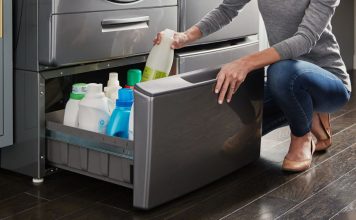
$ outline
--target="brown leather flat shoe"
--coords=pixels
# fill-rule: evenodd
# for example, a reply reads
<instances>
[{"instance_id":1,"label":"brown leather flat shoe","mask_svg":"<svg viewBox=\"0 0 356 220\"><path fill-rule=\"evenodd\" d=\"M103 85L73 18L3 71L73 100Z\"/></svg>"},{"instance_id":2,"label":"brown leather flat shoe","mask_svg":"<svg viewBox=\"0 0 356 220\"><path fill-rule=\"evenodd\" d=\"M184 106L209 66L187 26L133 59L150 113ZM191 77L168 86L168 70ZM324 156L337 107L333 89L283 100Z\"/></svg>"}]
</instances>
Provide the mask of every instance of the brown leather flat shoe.
<instances>
[{"instance_id":1,"label":"brown leather flat shoe","mask_svg":"<svg viewBox=\"0 0 356 220\"><path fill-rule=\"evenodd\" d=\"M316 151L324 151L328 149L332 144L332 133L330 119L330 114L321 114L317 113L320 123L327 137L326 139L318 140L316 144Z\"/></svg>"},{"instance_id":2,"label":"brown leather flat shoe","mask_svg":"<svg viewBox=\"0 0 356 220\"><path fill-rule=\"evenodd\" d=\"M311 158L303 161L293 161L286 158L284 159L283 163L282 168L284 171L295 172L301 172L307 170L311 167L312 161L312 157L315 151L316 146L313 140L311 140Z\"/></svg>"}]
</instances>

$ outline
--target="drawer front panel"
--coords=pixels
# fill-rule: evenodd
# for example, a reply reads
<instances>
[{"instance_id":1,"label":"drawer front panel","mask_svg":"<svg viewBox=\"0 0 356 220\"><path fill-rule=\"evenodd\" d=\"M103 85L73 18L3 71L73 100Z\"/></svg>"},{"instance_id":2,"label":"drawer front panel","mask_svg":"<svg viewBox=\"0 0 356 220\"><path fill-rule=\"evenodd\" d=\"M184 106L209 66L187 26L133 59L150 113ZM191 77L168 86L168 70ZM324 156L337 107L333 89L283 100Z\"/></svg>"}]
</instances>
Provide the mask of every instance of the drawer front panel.
<instances>
[{"instance_id":1,"label":"drawer front panel","mask_svg":"<svg viewBox=\"0 0 356 220\"><path fill-rule=\"evenodd\" d=\"M201 70L194 73L178 75L145 83L138 84L135 99L135 133L134 186L134 206L145 209L151 208L190 192L214 181L257 159L260 154L261 126L262 120L263 82L263 71L258 71L251 73L234 96L230 104L217 105L217 96L213 92L216 76L219 70Z\"/></svg>"},{"instance_id":2,"label":"drawer front panel","mask_svg":"<svg viewBox=\"0 0 356 220\"><path fill-rule=\"evenodd\" d=\"M196 51L188 53L178 53L176 56L175 62L177 73L183 73L206 68L213 68L221 66L227 63L240 58L247 55L258 51L259 47L257 37L250 37L245 41L236 45L231 46L231 45L219 47L219 48Z\"/></svg>"},{"instance_id":3,"label":"drawer front panel","mask_svg":"<svg viewBox=\"0 0 356 220\"><path fill-rule=\"evenodd\" d=\"M110 59L148 53L153 46L152 41L156 34L163 29L168 28L175 30L177 29L177 7L166 7L162 8L135 10L126 10L102 12L56 15L52 16L52 25L50 38L48 48L41 48L41 63L47 65L62 65Z\"/></svg>"},{"instance_id":4,"label":"drawer front panel","mask_svg":"<svg viewBox=\"0 0 356 220\"><path fill-rule=\"evenodd\" d=\"M87 12L109 10L129 9L138 8L144 8L157 7L177 5L177 0L74 0L76 1L70 0L52 0L53 13L68 13ZM40 0L43 5L48 5L48 0Z\"/></svg>"},{"instance_id":5,"label":"drawer front panel","mask_svg":"<svg viewBox=\"0 0 356 220\"><path fill-rule=\"evenodd\" d=\"M193 44L216 42L231 39L235 39L244 36L252 35L258 33L259 21L259 16L258 9L257 0L252 0L241 10L239 14L230 24L226 26L221 30L198 41ZM220 0L204 0L204 5L200 1L192 0L182 0L180 7L181 16L180 25L180 30L183 31L190 27L194 25L201 19L209 12L218 6L222 1Z\"/></svg>"}]
</instances>

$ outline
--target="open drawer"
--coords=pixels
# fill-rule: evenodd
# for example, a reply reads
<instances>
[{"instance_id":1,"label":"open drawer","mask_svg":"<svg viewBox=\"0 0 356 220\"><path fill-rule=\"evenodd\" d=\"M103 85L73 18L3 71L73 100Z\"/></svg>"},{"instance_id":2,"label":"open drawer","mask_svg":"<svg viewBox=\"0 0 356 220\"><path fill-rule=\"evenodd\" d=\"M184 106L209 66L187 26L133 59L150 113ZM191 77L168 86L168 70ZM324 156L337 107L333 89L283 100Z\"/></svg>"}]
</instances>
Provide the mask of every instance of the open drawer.
<instances>
[{"instance_id":1,"label":"open drawer","mask_svg":"<svg viewBox=\"0 0 356 220\"><path fill-rule=\"evenodd\" d=\"M216 180L259 158L260 151L263 89L263 72L259 71L251 73L234 97L230 104L217 105L217 96L212 92L219 69L196 71L138 84L135 91L135 125L134 142L71 128L61 125L57 117L63 117L57 112L47 116L47 156L52 165L133 188L134 206L138 208L149 209L199 188Z\"/></svg>"}]
</instances>

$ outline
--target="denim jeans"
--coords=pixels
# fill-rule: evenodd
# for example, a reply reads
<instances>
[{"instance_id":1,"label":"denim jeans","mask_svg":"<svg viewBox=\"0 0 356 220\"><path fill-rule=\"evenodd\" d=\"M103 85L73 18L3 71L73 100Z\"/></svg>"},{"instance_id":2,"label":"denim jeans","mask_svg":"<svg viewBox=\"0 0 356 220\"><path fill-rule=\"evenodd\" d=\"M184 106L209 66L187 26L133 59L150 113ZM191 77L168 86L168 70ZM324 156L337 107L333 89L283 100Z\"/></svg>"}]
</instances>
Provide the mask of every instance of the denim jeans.
<instances>
[{"instance_id":1,"label":"denim jeans","mask_svg":"<svg viewBox=\"0 0 356 220\"><path fill-rule=\"evenodd\" d=\"M265 85L264 110L263 117L263 135L279 127L289 124L292 134L299 137L304 135L311 130L313 112L323 112L331 113L339 109L349 101L350 97L350 93L340 79L330 72L318 66L308 62L296 60L282 60L270 66L267 71L267 81Z\"/></svg>"}]
</instances>

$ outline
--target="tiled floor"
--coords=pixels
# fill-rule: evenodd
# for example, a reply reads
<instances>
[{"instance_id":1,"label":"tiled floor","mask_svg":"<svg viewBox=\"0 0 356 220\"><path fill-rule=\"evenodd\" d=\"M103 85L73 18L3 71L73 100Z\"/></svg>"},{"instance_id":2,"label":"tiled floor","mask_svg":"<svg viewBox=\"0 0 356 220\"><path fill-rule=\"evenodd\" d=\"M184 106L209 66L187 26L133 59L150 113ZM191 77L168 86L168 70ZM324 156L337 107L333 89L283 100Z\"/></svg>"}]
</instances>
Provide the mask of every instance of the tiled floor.
<instances>
[{"instance_id":1,"label":"tiled floor","mask_svg":"<svg viewBox=\"0 0 356 220\"><path fill-rule=\"evenodd\" d=\"M264 219L356 219L356 96L353 96L349 104L333 115L332 123L334 134L334 143L332 148L325 153L316 155L313 161L313 167L306 172L295 174L288 174L281 171L280 166L289 145L289 128L283 128L271 133L263 138L262 152L259 160L224 178L204 188L150 211L140 211L132 208L132 191L128 189L83 176L67 172L63 172L47 177L44 184L39 186L32 185L30 178L0 169L0 219L137 219ZM355 70L352 77L356 78Z\"/></svg>"}]
</instances>

